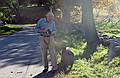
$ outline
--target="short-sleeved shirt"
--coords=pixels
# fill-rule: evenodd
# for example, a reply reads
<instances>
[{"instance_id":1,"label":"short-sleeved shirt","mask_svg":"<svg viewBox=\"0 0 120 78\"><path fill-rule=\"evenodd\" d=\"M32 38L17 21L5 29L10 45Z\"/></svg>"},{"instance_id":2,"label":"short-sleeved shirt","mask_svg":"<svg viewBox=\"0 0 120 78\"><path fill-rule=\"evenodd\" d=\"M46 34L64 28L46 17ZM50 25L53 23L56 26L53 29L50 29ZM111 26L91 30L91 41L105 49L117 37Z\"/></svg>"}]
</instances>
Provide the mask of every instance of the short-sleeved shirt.
<instances>
[{"instance_id":1,"label":"short-sleeved shirt","mask_svg":"<svg viewBox=\"0 0 120 78\"><path fill-rule=\"evenodd\" d=\"M56 31L55 21L53 20L52 19L49 23L46 18L41 18L37 23L36 28L35 26L35 31L38 32L39 32L40 29L45 28L43 29L48 29L52 32Z\"/></svg>"}]
</instances>

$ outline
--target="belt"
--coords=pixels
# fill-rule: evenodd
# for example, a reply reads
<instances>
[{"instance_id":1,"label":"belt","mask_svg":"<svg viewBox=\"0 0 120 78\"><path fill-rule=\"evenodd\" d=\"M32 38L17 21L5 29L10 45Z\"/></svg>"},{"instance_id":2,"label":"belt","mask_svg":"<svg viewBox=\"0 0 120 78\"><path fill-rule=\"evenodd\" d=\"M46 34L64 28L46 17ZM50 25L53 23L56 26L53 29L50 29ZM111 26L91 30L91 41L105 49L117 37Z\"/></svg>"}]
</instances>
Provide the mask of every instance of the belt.
<instances>
[{"instance_id":1,"label":"belt","mask_svg":"<svg viewBox=\"0 0 120 78\"><path fill-rule=\"evenodd\" d=\"M46 37L50 37L50 33L46 32L40 32L40 36Z\"/></svg>"}]
</instances>

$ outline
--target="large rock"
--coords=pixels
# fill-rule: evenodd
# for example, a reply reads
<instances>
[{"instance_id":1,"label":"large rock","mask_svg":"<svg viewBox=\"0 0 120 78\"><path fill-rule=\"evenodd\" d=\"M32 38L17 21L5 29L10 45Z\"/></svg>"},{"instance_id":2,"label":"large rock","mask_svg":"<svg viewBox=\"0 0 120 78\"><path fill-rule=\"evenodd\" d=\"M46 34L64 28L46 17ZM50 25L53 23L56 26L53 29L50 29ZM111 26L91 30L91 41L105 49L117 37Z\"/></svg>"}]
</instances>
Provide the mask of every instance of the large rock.
<instances>
[{"instance_id":1,"label":"large rock","mask_svg":"<svg viewBox=\"0 0 120 78\"><path fill-rule=\"evenodd\" d=\"M120 37L116 37L114 36L110 37L106 35L105 35L102 33L98 33L99 41L99 43L106 47L108 47L109 57L108 55L108 60L111 61L113 61L111 60L115 57L120 57Z\"/></svg>"},{"instance_id":2,"label":"large rock","mask_svg":"<svg viewBox=\"0 0 120 78\"><path fill-rule=\"evenodd\" d=\"M101 33L98 35L99 39L99 43L103 45L104 46L109 46L110 45L109 36L105 35Z\"/></svg>"},{"instance_id":3,"label":"large rock","mask_svg":"<svg viewBox=\"0 0 120 78\"><path fill-rule=\"evenodd\" d=\"M120 57L120 39L118 38L114 38L109 40L110 41L110 45L108 47L109 51L108 49L109 53L109 61L113 61L111 60L115 57Z\"/></svg>"}]
</instances>

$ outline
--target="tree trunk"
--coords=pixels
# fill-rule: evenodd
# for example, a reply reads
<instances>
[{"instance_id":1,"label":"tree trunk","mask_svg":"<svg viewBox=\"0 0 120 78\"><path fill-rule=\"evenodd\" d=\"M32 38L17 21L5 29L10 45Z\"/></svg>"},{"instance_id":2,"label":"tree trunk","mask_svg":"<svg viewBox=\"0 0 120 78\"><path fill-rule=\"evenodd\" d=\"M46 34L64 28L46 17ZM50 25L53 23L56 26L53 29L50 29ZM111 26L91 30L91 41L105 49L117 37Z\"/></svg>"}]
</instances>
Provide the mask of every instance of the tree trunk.
<instances>
[{"instance_id":1,"label":"tree trunk","mask_svg":"<svg viewBox=\"0 0 120 78\"><path fill-rule=\"evenodd\" d=\"M62 24L64 25L62 25L64 29L66 29L70 28L71 23L70 22L70 17L71 5L69 5L73 2L70 0L64 0L63 5L62 11L63 13Z\"/></svg>"},{"instance_id":2,"label":"tree trunk","mask_svg":"<svg viewBox=\"0 0 120 78\"><path fill-rule=\"evenodd\" d=\"M98 43L98 39L96 31L96 29L93 17L93 10L91 0L81 0L82 10L82 18L83 28L85 32L85 38L87 42L87 46L86 50L83 55L84 57L88 59L89 57L90 59L90 55L94 53L96 50L97 45Z\"/></svg>"}]
</instances>

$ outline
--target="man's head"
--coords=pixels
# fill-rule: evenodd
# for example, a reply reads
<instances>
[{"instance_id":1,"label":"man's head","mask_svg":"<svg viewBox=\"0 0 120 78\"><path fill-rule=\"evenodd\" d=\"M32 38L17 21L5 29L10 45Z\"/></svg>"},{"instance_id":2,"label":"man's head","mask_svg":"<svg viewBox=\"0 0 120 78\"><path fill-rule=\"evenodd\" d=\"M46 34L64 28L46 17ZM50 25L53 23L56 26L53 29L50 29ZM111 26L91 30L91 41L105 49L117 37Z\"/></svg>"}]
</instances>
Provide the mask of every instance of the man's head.
<instances>
[{"instance_id":1,"label":"man's head","mask_svg":"<svg viewBox=\"0 0 120 78\"><path fill-rule=\"evenodd\" d=\"M47 20L49 21L54 20L54 16L53 12L48 12L46 15Z\"/></svg>"}]
</instances>

